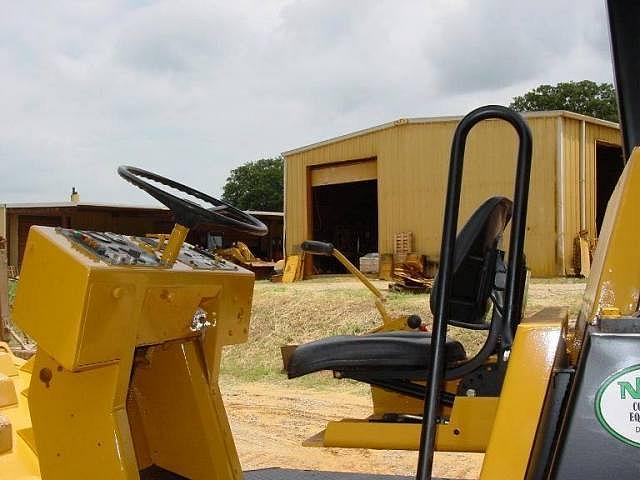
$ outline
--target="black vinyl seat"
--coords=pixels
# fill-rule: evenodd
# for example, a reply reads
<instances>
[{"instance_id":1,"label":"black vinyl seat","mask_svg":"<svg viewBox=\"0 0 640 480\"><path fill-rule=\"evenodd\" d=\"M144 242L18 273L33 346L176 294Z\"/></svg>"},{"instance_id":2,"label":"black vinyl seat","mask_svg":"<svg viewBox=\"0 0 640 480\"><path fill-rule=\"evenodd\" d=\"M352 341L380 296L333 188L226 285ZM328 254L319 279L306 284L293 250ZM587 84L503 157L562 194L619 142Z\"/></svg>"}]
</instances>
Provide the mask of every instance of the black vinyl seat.
<instances>
[{"instance_id":1,"label":"black vinyl seat","mask_svg":"<svg viewBox=\"0 0 640 480\"><path fill-rule=\"evenodd\" d=\"M463 227L456 239L454 254L453 276L450 294L447 300L449 311L449 324L464 328L477 329L488 329L488 325L485 321L485 316L491 291L494 287L496 267L502 261L497 259L498 241L511 218L513 203L505 197L496 196L490 198L481 204ZM437 304L436 300L440 282L439 275L435 278L430 298L430 308L434 316L437 315Z\"/></svg>"},{"instance_id":2,"label":"black vinyl seat","mask_svg":"<svg viewBox=\"0 0 640 480\"><path fill-rule=\"evenodd\" d=\"M288 378L294 378L322 370L332 370L348 376L356 375L368 378L423 378L430 368L431 333L419 331L394 331L363 335L349 335L329 337L298 346L292 353L286 366ZM498 245L503 232L511 217L512 202L504 197L492 197L486 201L475 211L456 238L452 296L448 299L450 312L453 316L451 323L468 328L485 328L484 319L496 272ZM463 344L448 338L445 345L446 359L449 366L466 360L467 356ZM434 292L438 287L438 278L434 282Z\"/></svg>"},{"instance_id":3,"label":"black vinyl seat","mask_svg":"<svg viewBox=\"0 0 640 480\"><path fill-rule=\"evenodd\" d=\"M396 332L384 332L360 336L334 336L311 342L297 347L287 365L288 378L296 378L316 371L327 370L346 372L365 371L369 374L391 370L400 374L406 371L407 375L412 371L429 371L431 339L430 333L419 331L398 331ZM457 341L447 339L446 348L446 356L449 363L465 360L466 353L462 344Z\"/></svg>"}]
</instances>

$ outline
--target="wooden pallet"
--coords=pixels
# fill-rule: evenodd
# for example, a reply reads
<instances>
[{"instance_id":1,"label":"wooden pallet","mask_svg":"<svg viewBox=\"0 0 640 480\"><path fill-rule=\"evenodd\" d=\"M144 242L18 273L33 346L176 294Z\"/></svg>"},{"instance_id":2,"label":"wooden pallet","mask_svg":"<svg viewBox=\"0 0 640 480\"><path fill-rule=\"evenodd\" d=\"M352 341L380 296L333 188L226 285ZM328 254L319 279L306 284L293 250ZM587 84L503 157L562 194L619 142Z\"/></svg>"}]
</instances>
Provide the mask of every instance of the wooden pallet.
<instances>
[{"instance_id":1,"label":"wooden pallet","mask_svg":"<svg viewBox=\"0 0 640 480\"><path fill-rule=\"evenodd\" d=\"M16 279L18 276L18 271L16 266L9 265L7 268L8 277L12 279Z\"/></svg>"},{"instance_id":2,"label":"wooden pallet","mask_svg":"<svg viewBox=\"0 0 640 480\"><path fill-rule=\"evenodd\" d=\"M394 241L394 254L407 254L415 251L414 248L414 238L412 232L400 232L395 234Z\"/></svg>"}]
</instances>

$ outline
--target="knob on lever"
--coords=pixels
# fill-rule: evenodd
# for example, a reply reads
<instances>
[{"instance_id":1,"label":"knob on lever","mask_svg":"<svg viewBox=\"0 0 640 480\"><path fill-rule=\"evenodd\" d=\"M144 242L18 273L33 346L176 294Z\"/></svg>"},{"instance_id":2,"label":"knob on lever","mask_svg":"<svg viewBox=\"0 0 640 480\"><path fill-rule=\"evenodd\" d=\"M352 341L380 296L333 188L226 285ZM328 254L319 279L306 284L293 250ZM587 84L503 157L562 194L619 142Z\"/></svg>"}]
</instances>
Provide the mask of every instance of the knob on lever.
<instances>
[{"instance_id":1,"label":"knob on lever","mask_svg":"<svg viewBox=\"0 0 640 480\"><path fill-rule=\"evenodd\" d=\"M422 321L421 317L415 314L411 314L413 315L408 316L406 322L408 327L412 329L419 329L422 325Z\"/></svg>"},{"instance_id":2,"label":"knob on lever","mask_svg":"<svg viewBox=\"0 0 640 480\"><path fill-rule=\"evenodd\" d=\"M332 245L334 244L319 241L311 240L302 241L301 248L305 253L308 253L314 255L333 256L335 247Z\"/></svg>"}]
</instances>

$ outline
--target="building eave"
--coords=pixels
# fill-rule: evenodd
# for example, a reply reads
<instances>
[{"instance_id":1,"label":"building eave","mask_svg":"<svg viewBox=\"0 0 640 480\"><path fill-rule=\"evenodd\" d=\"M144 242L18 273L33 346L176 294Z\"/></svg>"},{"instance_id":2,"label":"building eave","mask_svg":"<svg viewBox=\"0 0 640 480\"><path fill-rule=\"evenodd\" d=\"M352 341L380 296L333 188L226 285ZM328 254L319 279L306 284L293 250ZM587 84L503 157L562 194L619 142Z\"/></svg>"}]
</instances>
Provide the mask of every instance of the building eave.
<instances>
[{"instance_id":1,"label":"building eave","mask_svg":"<svg viewBox=\"0 0 640 480\"><path fill-rule=\"evenodd\" d=\"M407 124L419 124L438 123L459 122L464 116L437 116L433 117L425 117L403 118L346 134L334 137L329 139L286 151L282 153L283 158L344 141L353 138L396 127ZM618 123L608 121L564 110L554 110L552 111L526 112L522 113L525 118L552 118L561 117L570 118L606 127L619 129L620 127Z\"/></svg>"},{"instance_id":2,"label":"building eave","mask_svg":"<svg viewBox=\"0 0 640 480\"><path fill-rule=\"evenodd\" d=\"M93 209L97 208L112 209L122 209L149 210L159 210L164 211L169 210L164 206L160 205L156 206L142 205L120 204L97 203L81 202L38 202L28 203L8 203L4 205L8 210L13 209L25 209L48 208L89 208Z\"/></svg>"},{"instance_id":3,"label":"building eave","mask_svg":"<svg viewBox=\"0 0 640 480\"><path fill-rule=\"evenodd\" d=\"M39 202L35 203L9 203L3 205L9 214L13 211L37 210L50 209L84 209L97 210L101 209L108 210L132 210L148 212L169 212L168 208L162 205L156 206L142 205L120 204L97 203L81 202L76 203L72 202ZM285 213L281 212L265 211L247 210L246 213L257 216L268 217L283 217Z\"/></svg>"}]
</instances>

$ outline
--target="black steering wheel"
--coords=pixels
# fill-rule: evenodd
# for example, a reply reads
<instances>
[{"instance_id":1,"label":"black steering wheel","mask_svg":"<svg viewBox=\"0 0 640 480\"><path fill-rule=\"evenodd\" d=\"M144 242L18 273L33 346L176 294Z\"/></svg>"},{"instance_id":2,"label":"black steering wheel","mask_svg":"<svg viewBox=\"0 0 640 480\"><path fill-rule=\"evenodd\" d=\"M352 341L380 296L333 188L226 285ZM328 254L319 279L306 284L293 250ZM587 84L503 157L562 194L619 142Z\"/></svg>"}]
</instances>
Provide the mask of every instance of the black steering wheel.
<instances>
[{"instance_id":1,"label":"black steering wheel","mask_svg":"<svg viewBox=\"0 0 640 480\"><path fill-rule=\"evenodd\" d=\"M186 227L191 228L201 224L219 225L231 228L237 231L257 236L264 236L268 231L267 227L257 218L222 201L175 181L136 167L128 166L120 166L117 173L127 181L143 190L168 207L175 215L177 223ZM145 180L150 180L167 186L211 204L212 208L205 208L194 202L180 198L152 184Z\"/></svg>"}]
</instances>

